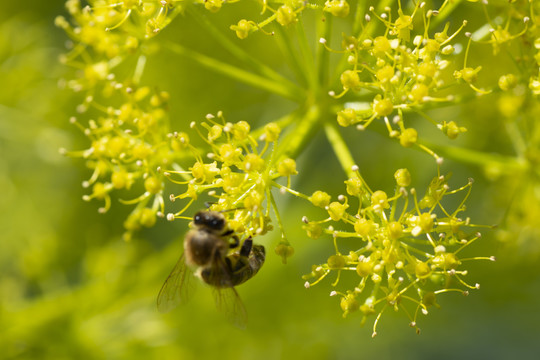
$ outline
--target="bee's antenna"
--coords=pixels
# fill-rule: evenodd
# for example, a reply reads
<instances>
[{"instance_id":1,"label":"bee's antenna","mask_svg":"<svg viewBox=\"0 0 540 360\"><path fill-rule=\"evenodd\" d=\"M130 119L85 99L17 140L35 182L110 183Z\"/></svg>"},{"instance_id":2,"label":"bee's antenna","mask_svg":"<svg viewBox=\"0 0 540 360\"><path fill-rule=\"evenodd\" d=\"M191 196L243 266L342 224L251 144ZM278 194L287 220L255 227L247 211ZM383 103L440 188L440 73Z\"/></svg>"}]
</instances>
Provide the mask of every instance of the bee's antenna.
<instances>
[{"instance_id":1,"label":"bee's antenna","mask_svg":"<svg viewBox=\"0 0 540 360\"><path fill-rule=\"evenodd\" d=\"M208 201L204 203L204 206L207 208L211 208L209 207L213 205L216 204L216 202Z\"/></svg>"},{"instance_id":2,"label":"bee's antenna","mask_svg":"<svg viewBox=\"0 0 540 360\"><path fill-rule=\"evenodd\" d=\"M221 213L233 211L245 209L244 207L236 207L234 208L222 210L220 211Z\"/></svg>"},{"instance_id":3,"label":"bee's antenna","mask_svg":"<svg viewBox=\"0 0 540 360\"><path fill-rule=\"evenodd\" d=\"M244 207L236 207L234 208L221 210L218 212L223 213L224 213L233 211L245 209ZM204 204L206 208L210 208L213 205L218 203L216 202L214 202L208 201L204 203Z\"/></svg>"}]
</instances>

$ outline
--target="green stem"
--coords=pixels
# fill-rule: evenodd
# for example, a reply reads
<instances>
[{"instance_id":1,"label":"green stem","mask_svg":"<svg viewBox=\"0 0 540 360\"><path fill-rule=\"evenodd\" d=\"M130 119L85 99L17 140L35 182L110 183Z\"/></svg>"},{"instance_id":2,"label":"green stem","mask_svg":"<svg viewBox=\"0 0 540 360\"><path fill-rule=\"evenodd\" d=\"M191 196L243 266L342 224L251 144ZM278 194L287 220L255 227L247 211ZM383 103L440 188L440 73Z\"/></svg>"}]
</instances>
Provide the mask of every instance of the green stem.
<instances>
[{"instance_id":1,"label":"green stem","mask_svg":"<svg viewBox=\"0 0 540 360\"><path fill-rule=\"evenodd\" d=\"M355 15L352 34L353 36L357 36L360 32L361 27L364 20L364 16L367 9L367 7L366 0L358 0L357 2Z\"/></svg>"},{"instance_id":2,"label":"green stem","mask_svg":"<svg viewBox=\"0 0 540 360\"><path fill-rule=\"evenodd\" d=\"M145 69L146 61L146 56L142 55L140 55L137 60L136 66L134 72L132 79L133 79L134 84L139 84Z\"/></svg>"},{"instance_id":3,"label":"green stem","mask_svg":"<svg viewBox=\"0 0 540 360\"><path fill-rule=\"evenodd\" d=\"M526 140L522 136L520 130L515 122L505 122L505 128L507 133L517 154L521 157L526 155L527 149Z\"/></svg>"},{"instance_id":4,"label":"green stem","mask_svg":"<svg viewBox=\"0 0 540 360\"><path fill-rule=\"evenodd\" d=\"M293 111L279 118L269 121L275 123L282 129L283 129L287 127L292 123L296 121L299 116L298 111ZM251 131L251 135L256 138L257 138L263 134L265 130L265 125L263 125Z\"/></svg>"},{"instance_id":5,"label":"green stem","mask_svg":"<svg viewBox=\"0 0 540 360\"><path fill-rule=\"evenodd\" d=\"M313 56L305 31L303 22L299 17L298 23L294 25L298 36L298 40L301 54L304 61L304 65L309 87L312 91L312 94L317 94L318 88L317 73Z\"/></svg>"},{"instance_id":6,"label":"green stem","mask_svg":"<svg viewBox=\"0 0 540 360\"><path fill-rule=\"evenodd\" d=\"M307 201L310 201L310 197L306 195L292 189L286 186L280 184L273 180L272 181L272 186L273 186L281 190L285 189L285 191L293 195L303 199Z\"/></svg>"},{"instance_id":7,"label":"green stem","mask_svg":"<svg viewBox=\"0 0 540 360\"><path fill-rule=\"evenodd\" d=\"M272 193L269 187L267 193L267 198L269 199L275 215L280 229L281 235L282 240L280 241L283 243L289 245L289 243L285 235L284 228L278 209L278 208Z\"/></svg>"},{"instance_id":8,"label":"green stem","mask_svg":"<svg viewBox=\"0 0 540 360\"><path fill-rule=\"evenodd\" d=\"M442 156L462 162L482 166L490 164L497 164L504 168L507 171L522 171L526 170L528 166L526 162L518 158L492 153L487 153L470 149L445 145L424 142L422 143Z\"/></svg>"},{"instance_id":9,"label":"green stem","mask_svg":"<svg viewBox=\"0 0 540 360\"><path fill-rule=\"evenodd\" d=\"M328 79L329 67L329 59L330 53L322 44L318 44L317 48L317 61L319 73L318 72L319 82L323 86L327 84ZM321 37L327 40L329 46L332 32L332 28L333 16L327 16L324 21L320 21L321 27L319 39Z\"/></svg>"},{"instance_id":10,"label":"green stem","mask_svg":"<svg viewBox=\"0 0 540 360\"><path fill-rule=\"evenodd\" d=\"M350 178L356 177L356 173L352 169L355 164L353 157L338 128L334 121L327 121L324 126L326 136L332 147L337 158L346 174ZM363 179L360 180L365 183Z\"/></svg>"},{"instance_id":11,"label":"green stem","mask_svg":"<svg viewBox=\"0 0 540 360\"><path fill-rule=\"evenodd\" d=\"M464 1L462 0L456 0L452 1L447 1L447 2L444 7L439 13L437 16L433 17L431 22L430 25L431 28L435 28L437 27L450 16L453 11Z\"/></svg>"},{"instance_id":12,"label":"green stem","mask_svg":"<svg viewBox=\"0 0 540 360\"><path fill-rule=\"evenodd\" d=\"M292 88L297 86L291 82L280 74L261 62L246 51L243 47L239 46L228 37L224 35L223 30L216 28L207 16L202 16L197 10L192 7L188 7L189 15L193 17L197 21L215 38L220 45L239 60L243 62L257 72L262 75L279 83L283 83Z\"/></svg>"},{"instance_id":13,"label":"green stem","mask_svg":"<svg viewBox=\"0 0 540 360\"><path fill-rule=\"evenodd\" d=\"M285 83L279 82L251 73L239 68L199 53L193 50L184 47L176 43L168 42L166 45L168 49L177 54L189 57L201 65L206 67L216 72L257 88L265 90L296 102L302 102L305 98L301 90L295 86L291 87Z\"/></svg>"},{"instance_id":14,"label":"green stem","mask_svg":"<svg viewBox=\"0 0 540 360\"><path fill-rule=\"evenodd\" d=\"M389 5L393 5L394 2L398 2L395 0L380 0L382 1L378 1L375 11L379 14L386 11L384 9L387 7L392 7ZM378 20L373 18L373 16L372 15L372 19L368 26L367 34L371 37L382 23Z\"/></svg>"},{"instance_id":15,"label":"green stem","mask_svg":"<svg viewBox=\"0 0 540 360\"><path fill-rule=\"evenodd\" d=\"M290 35L281 25L276 27L278 34L275 38L278 44L282 50L282 54L284 54L285 58L296 77L298 82L302 85L305 86L308 82L306 73L305 68L302 64L301 58L292 43Z\"/></svg>"},{"instance_id":16,"label":"green stem","mask_svg":"<svg viewBox=\"0 0 540 360\"><path fill-rule=\"evenodd\" d=\"M288 157L295 158L298 156L308 143L312 141L313 137L320 127L322 120L320 107L314 105L308 108L308 109L297 125L297 126L290 130L286 137L283 140L278 147L276 159L279 159L283 157Z\"/></svg>"}]
</instances>

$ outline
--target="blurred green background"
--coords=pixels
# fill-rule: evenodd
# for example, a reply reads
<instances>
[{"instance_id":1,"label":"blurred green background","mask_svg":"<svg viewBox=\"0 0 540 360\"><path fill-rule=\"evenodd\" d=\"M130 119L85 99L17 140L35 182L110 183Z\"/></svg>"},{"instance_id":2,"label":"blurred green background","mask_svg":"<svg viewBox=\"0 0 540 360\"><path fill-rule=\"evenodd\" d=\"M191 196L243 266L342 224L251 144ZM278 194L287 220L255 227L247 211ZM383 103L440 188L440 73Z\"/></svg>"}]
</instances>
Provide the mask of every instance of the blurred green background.
<instances>
[{"instance_id":1,"label":"blurred green background","mask_svg":"<svg viewBox=\"0 0 540 360\"><path fill-rule=\"evenodd\" d=\"M199 286L192 302L168 314L158 314L154 301L161 285L181 253L181 242L188 224L161 222L129 243L122 241L122 222L128 211L116 202L108 215L98 215L96 204L83 202L81 182L90 175L83 162L58 156L58 147L78 149L87 147L86 140L68 121L78 101L70 91L60 89L56 83L69 71L57 63L67 37L52 24L56 15L65 13L62 0L12 2L0 1L0 359L291 359L356 359L360 358L439 359L534 359L540 354L540 268L536 257L523 257L501 245L488 230L470 254L497 255L499 262L474 262L467 278L482 285L467 298L454 294L439 297L441 308L420 319L421 336L409 328L404 314L385 311L375 339L371 339L371 325L361 327L358 313L343 320L337 299L329 297L329 284L305 290L301 275L310 271L311 264L323 262L332 250L331 240L310 240L300 228L299 220L305 211L304 204L287 196L279 200L286 217L286 232L297 252L286 266L273 253L277 238L263 238L270 255L257 277L238 288L250 316L247 330L233 328L215 308L209 288ZM208 72L186 59L166 57L150 61L148 75L172 96L171 116L179 127L221 109L230 120L257 119L263 122L291 110L291 104ZM432 160L423 154L404 150L375 133L368 131L353 149L357 155L376 147L376 156L365 159L359 155L361 169L376 169L366 174L369 183L391 190L393 170L409 166L416 182L426 185L436 169ZM454 172L453 185L464 184L468 176L476 179L467 214L477 223L497 224L506 209L491 200L505 187L488 182L476 168L449 161L447 165ZM318 136L299 159L299 168L308 169L315 164L327 171L297 176L295 186L308 193L327 183L337 194L343 190L341 171L324 139ZM204 44L206 34L187 30L194 24L183 18L176 31L164 35ZM250 38L245 44L267 56L269 63L280 61L265 53L265 40L257 42ZM177 71L174 76L159 70L168 61ZM446 110L460 116L470 110L465 107ZM484 107L489 115L489 100L475 105ZM461 145L474 143L464 135ZM232 22L224 14L223 27ZM488 145L503 148L506 143Z\"/></svg>"}]
</instances>

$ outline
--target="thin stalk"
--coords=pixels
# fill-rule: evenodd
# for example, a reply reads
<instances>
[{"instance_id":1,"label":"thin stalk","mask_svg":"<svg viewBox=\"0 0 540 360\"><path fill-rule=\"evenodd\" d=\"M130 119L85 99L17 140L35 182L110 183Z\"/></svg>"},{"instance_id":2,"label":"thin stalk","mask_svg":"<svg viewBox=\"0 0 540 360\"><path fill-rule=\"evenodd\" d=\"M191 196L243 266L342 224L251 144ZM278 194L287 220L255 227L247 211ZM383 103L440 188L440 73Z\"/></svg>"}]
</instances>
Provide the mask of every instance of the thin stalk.
<instances>
[{"instance_id":1,"label":"thin stalk","mask_svg":"<svg viewBox=\"0 0 540 360\"><path fill-rule=\"evenodd\" d=\"M190 49L184 47L176 43L168 42L166 45L168 49L177 54L189 57L201 65L216 72L257 88L265 90L296 102L302 102L305 98L300 89L295 86L291 87L284 83L275 81L255 74L207 56Z\"/></svg>"},{"instance_id":2,"label":"thin stalk","mask_svg":"<svg viewBox=\"0 0 540 360\"><path fill-rule=\"evenodd\" d=\"M504 168L507 172L520 171L525 171L528 166L526 161L514 157L491 153L487 153L470 149L431 143L422 142L431 149L437 150L438 155L462 162L482 166L490 164L497 164Z\"/></svg>"},{"instance_id":3,"label":"thin stalk","mask_svg":"<svg viewBox=\"0 0 540 360\"><path fill-rule=\"evenodd\" d=\"M286 244L290 244L289 243L285 235L284 228L278 209L278 208L273 195L269 188L268 190L267 197L269 199L278 223L278 225L280 229L281 234L282 242Z\"/></svg>"},{"instance_id":4,"label":"thin stalk","mask_svg":"<svg viewBox=\"0 0 540 360\"><path fill-rule=\"evenodd\" d=\"M330 54L325 47L320 44L316 48L317 54L317 63L319 72L318 73L319 83L323 86L327 84L328 79L329 67L329 58ZM330 47L330 42L332 31L333 16L327 16L324 21L319 21L322 28L319 36L327 40L327 43Z\"/></svg>"},{"instance_id":5,"label":"thin stalk","mask_svg":"<svg viewBox=\"0 0 540 360\"><path fill-rule=\"evenodd\" d=\"M287 86L294 87L296 85L251 55L243 48L239 46L228 37L224 35L223 31L219 29L211 22L207 16L202 16L197 10L192 7L188 7L189 16L190 15L203 26L223 47L225 49L239 60L243 62L257 72L262 75L277 82L287 83Z\"/></svg>"},{"instance_id":6,"label":"thin stalk","mask_svg":"<svg viewBox=\"0 0 540 360\"><path fill-rule=\"evenodd\" d=\"M367 1L365 0L358 0L356 5L356 9L353 26L353 30L352 34L355 36L359 34L361 30L362 22L364 19L365 12L367 9Z\"/></svg>"},{"instance_id":7,"label":"thin stalk","mask_svg":"<svg viewBox=\"0 0 540 360\"><path fill-rule=\"evenodd\" d=\"M297 80L300 84L305 86L308 82L306 73L300 56L293 45L289 34L281 25L276 27L278 34L275 38L278 44L282 50L282 54L284 54L285 58L288 63L290 68L296 76Z\"/></svg>"},{"instance_id":8,"label":"thin stalk","mask_svg":"<svg viewBox=\"0 0 540 360\"><path fill-rule=\"evenodd\" d=\"M372 192L366 181L362 176L359 170L356 171L352 169L356 164L348 146L342 136L335 121L326 121L324 127L326 136L333 149L336 156L348 178L358 178L367 192L359 199L362 206L370 204L370 193Z\"/></svg>"},{"instance_id":9,"label":"thin stalk","mask_svg":"<svg viewBox=\"0 0 540 360\"><path fill-rule=\"evenodd\" d=\"M508 135L511 140L514 149L517 154L521 157L525 156L527 149L526 140L523 138L519 129L515 122L505 122L505 128Z\"/></svg>"},{"instance_id":10,"label":"thin stalk","mask_svg":"<svg viewBox=\"0 0 540 360\"><path fill-rule=\"evenodd\" d=\"M378 2L376 8L375 6L375 11L380 14L381 13L385 11L383 10L393 4L397 0L382 0ZM368 24L367 35L371 37L382 23L378 20L372 17L372 21ZM367 10L366 8L366 12L367 14Z\"/></svg>"},{"instance_id":11,"label":"thin stalk","mask_svg":"<svg viewBox=\"0 0 540 360\"><path fill-rule=\"evenodd\" d=\"M325 122L324 128L326 136L331 145L336 156L347 176L350 178L356 177L358 175L352 170L355 163L354 159L337 126L334 121ZM363 179L361 178L362 182L365 183Z\"/></svg>"},{"instance_id":12,"label":"thin stalk","mask_svg":"<svg viewBox=\"0 0 540 360\"><path fill-rule=\"evenodd\" d=\"M306 70L307 77L309 88L311 89L312 93L316 94L319 86L317 79L317 73L313 55L304 29L304 25L301 18L299 18L298 22L295 26L296 32L298 36L298 40L301 54L304 60L303 64Z\"/></svg>"},{"instance_id":13,"label":"thin stalk","mask_svg":"<svg viewBox=\"0 0 540 360\"><path fill-rule=\"evenodd\" d=\"M290 130L288 134L278 146L276 159L279 159L283 157L287 157L296 158L313 138L313 137L320 127L322 120L321 111L318 106L314 105L307 110L304 116L298 116L300 120L296 127Z\"/></svg>"},{"instance_id":14,"label":"thin stalk","mask_svg":"<svg viewBox=\"0 0 540 360\"><path fill-rule=\"evenodd\" d=\"M444 5L442 9L438 14L438 15L432 18L431 25L430 27L434 29L436 28L451 15L451 13L464 1L462 0L455 0L453 1L445 1Z\"/></svg>"},{"instance_id":15,"label":"thin stalk","mask_svg":"<svg viewBox=\"0 0 540 360\"><path fill-rule=\"evenodd\" d=\"M135 84L139 84L145 69L146 61L146 56L142 55L140 55L137 60L137 62L134 73L132 78L134 83Z\"/></svg>"},{"instance_id":16,"label":"thin stalk","mask_svg":"<svg viewBox=\"0 0 540 360\"><path fill-rule=\"evenodd\" d=\"M362 32L362 38L371 38L382 23L371 15L371 21L365 25L364 30L360 30L363 19L360 14L361 12L360 7L364 7L364 15L370 13L368 8L367 1L363 0L358 2L357 14L355 14L355 20L353 36L359 36ZM347 63L348 54L344 54L340 59L333 73L332 78L335 79L339 79L341 73L351 66ZM377 3L375 11L378 13L384 12L384 8L388 6L396 0L382 0Z\"/></svg>"},{"instance_id":17,"label":"thin stalk","mask_svg":"<svg viewBox=\"0 0 540 360\"><path fill-rule=\"evenodd\" d=\"M287 127L298 119L301 115L298 109L283 116L273 120L271 120L271 122L276 123L282 129L283 129ZM255 138L257 138L263 134L265 130L265 125L264 125L252 130L251 133Z\"/></svg>"}]
</instances>

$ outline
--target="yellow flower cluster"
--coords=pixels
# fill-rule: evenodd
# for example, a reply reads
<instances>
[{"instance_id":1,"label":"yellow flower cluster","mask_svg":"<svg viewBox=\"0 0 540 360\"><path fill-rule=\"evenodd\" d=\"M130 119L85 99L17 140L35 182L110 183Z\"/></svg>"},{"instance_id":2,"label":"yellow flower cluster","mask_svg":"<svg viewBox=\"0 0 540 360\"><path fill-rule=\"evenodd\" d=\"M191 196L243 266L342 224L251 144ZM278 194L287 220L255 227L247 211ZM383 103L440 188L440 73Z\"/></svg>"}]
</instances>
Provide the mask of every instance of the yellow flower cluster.
<instances>
[{"instance_id":1,"label":"yellow flower cluster","mask_svg":"<svg viewBox=\"0 0 540 360\"><path fill-rule=\"evenodd\" d=\"M465 229L473 227L468 218L462 218L458 215L465 210L464 204L470 193L472 182L452 191L448 184L448 177L438 176L432 180L424 196L418 201L415 188L410 188L410 174L405 168L395 172L397 188L392 196L381 190L371 191L362 180L355 166L356 175L345 181L348 197L341 194L335 202L326 192L316 191L309 199L312 204L325 210L327 218L320 220L310 220L304 217L304 227L309 237L316 239L324 235L332 235L336 252L323 264L313 265L311 273L304 276L307 289L332 274L336 274L332 286L338 286L342 272L351 273L356 281L345 280L346 287L353 283L352 288L340 291L335 290L329 295L341 297L340 304L344 316L359 310L364 316L363 323L369 315L377 314L373 330L375 336L377 324L385 308L402 309L410 319L412 327L418 329L416 324L419 313L427 314L429 307L435 304L436 295L451 291L456 291L466 295L468 290L478 288L479 284L471 285L466 282L467 270L463 268L464 263L473 259L486 259L481 257L465 258L460 252L481 236L478 232L468 233ZM452 213L443 206L443 198L462 192L466 194L458 207ZM349 197L359 204L352 212ZM409 209L409 199L412 195L414 203ZM340 239L348 239L344 245L339 245Z\"/></svg>"},{"instance_id":2,"label":"yellow flower cluster","mask_svg":"<svg viewBox=\"0 0 540 360\"><path fill-rule=\"evenodd\" d=\"M293 159L277 155L274 149L281 131L280 127L275 123L268 123L255 134L247 121L239 121L235 123L227 122L220 111L217 115L208 114L204 122L198 124L194 122L190 125L205 142L210 151L203 154L200 150L191 144L189 136L185 133L174 133L169 135L172 143L172 148L181 153L190 153L194 161L187 171L175 164L175 169L164 170L163 174L172 182L186 186L186 190L181 194L169 196L172 201L188 199L187 203L179 212L167 214L167 219L184 218L183 214L189 206L203 194L215 199L210 206L211 210L222 211L228 218L229 227L237 234L248 236L262 235L271 230L270 210L272 207L279 222L279 217L271 191L272 187L283 187L276 181L281 177L286 178L289 185L291 176L297 174L296 164ZM285 259L292 254L292 249L284 237L276 250Z\"/></svg>"},{"instance_id":3,"label":"yellow flower cluster","mask_svg":"<svg viewBox=\"0 0 540 360\"><path fill-rule=\"evenodd\" d=\"M431 22L437 12L433 10L426 10L424 2L417 2L411 14L407 15L399 8L394 19L392 8L385 8L383 13L378 14L373 7L365 16L363 30L357 35L343 35L341 52L351 67L341 73L340 80L343 91L339 93L329 92L336 99L353 92L342 110L337 113L337 122L344 127L355 125L360 130L364 130L376 119L384 119L390 137L398 139L403 147L409 147L417 143L417 130L405 125L404 112L420 110L431 103L453 101L453 96L444 91L450 85L454 84L450 71L452 62L456 53L453 43L460 32L466 26L466 20L452 34L448 34L450 25L446 25L443 30L431 36L428 31ZM472 85L480 68L476 68L469 77L469 71L464 69L456 73L455 78L462 78ZM467 130L454 124L453 131L444 133L453 138ZM384 26L384 32L379 36L374 35L377 21ZM331 51L336 52L326 45L327 39L321 38L320 42ZM371 97L369 102L361 101ZM441 128L446 124L436 124Z\"/></svg>"},{"instance_id":4,"label":"yellow flower cluster","mask_svg":"<svg viewBox=\"0 0 540 360\"><path fill-rule=\"evenodd\" d=\"M183 3L175 0L125 0L121 1L109 0L88 0L86 6L82 6L81 0L66 0L66 7L76 25L72 26L66 19L60 16L55 19L57 25L65 30L75 40L80 43L91 47L97 52L104 53L110 58L121 55L126 50L132 50L138 46L141 39L151 37L160 32L174 17L182 8Z\"/></svg>"},{"instance_id":5,"label":"yellow flower cluster","mask_svg":"<svg viewBox=\"0 0 540 360\"><path fill-rule=\"evenodd\" d=\"M77 112L86 116L88 122L72 117L71 122L79 127L90 140L89 148L79 151L61 151L69 155L86 159L88 167L92 169L92 174L88 180L83 182L83 186L90 189L90 193L84 196L84 200L101 200L104 204L98 211L107 212L111 205L111 194L116 191L122 191L130 197L128 190L138 191L138 195L133 199L120 201L127 204L136 205L124 224L126 229L125 238L129 241L133 232L143 227L151 227L164 212L163 189L163 176L155 170L160 166L168 166L178 154L169 149L167 135L169 131L167 109L168 93L139 85L146 61L142 44L168 24L181 9L175 1L127 0L122 1L100 0L89 1L85 7L80 0L68 0L65 5L71 17L70 22L60 15L55 20L55 24L66 31L72 40L68 46L70 51L61 57L61 61L77 70L76 77L66 82L66 86L74 91L85 94L82 102L77 108ZM133 76L121 79L117 75L123 63L129 58L136 58L136 68Z\"/></svg>"},{"instance_id":6,"label":"yellow flower cluster","mask_svg":"<svg viewBox=\"0 0 540 360\"><path fill-rule=\"evenodd\" d=\"M428 10L424 2L410 2L407 15L397 0L395 8L370 9L365 13L353 2L334 0L308 2L300 0L259 1L264 21L243 20L230 27L241 40L258 30L268 34L267 27L274 23L276 28L301 25L304 10L315 10L326 27L321 33L331 38L330 17L354 18L352 35L343 35L340 52L345 60L335 68L336 79L330 79L331 63L326 39L321 38L316 59L304 59L307 66L296 66L299 87L255 59L249 61L262 76L253 76L248 72L178 46L177 51L236 79L298 100L299 112L278 123L292 126L286 141L277 143L282 128L273 121L256 130L246 121L228 122L220 112L175 133L169 128L167 111L168 93L140 85L149 47L140 45L155 35L179 13L195 4L203 12L218 12L224 4L237 1L211 0L123 0L93 0L84 8L78 0L68 0L66 4L74 25L60 16L55 22L71 36L74 44L61 60L79 70L76 79L66 82L68 87L86 95L77 110L89 120L83 122L73 116L72 121L91 141L87 149L65 153L86 159L93 175L83 184L90 191L83 199L103 201L101 212L109 211L112 196L129 197L120 201L135 207L124 223L127 240L140 228L153 226L160 216L170 220L192 218L188 210L196 200L207 201L211 209L223 213L231 230L247 239L272 231L271 214L272 208L281 231L281 240L274 250L285 261L295 252L285 237L272 192L276 188L307 200L325 213L323 220L303 219L307 235L314 239L331 235L336 250L321 264L315 265L305 279L307 288L336 273L333 295L339 297L344 316L359 310L365 317L377 313L373 333L382 314L388 307L405 311L415 329L419 313L426 314L440 293L455 291L463 294L479 285L469 285L464 266L467 260L492 258L462 256L462 251L481 236L476 232L466 232L475 225L461 216L473 182L451 191L446 175L434 178L422 198L418 198L408 170L401 169L395 172L396 190L393 195L381 190L372 191L361 176L345 143L331 114L337 113L337 124L365 129L375 120L383 121L391 138L397 139L403 147L419 146L441 160L434 152L420 143L417 130L405 122L406 112L415 112L429 119L451 140L467 130L454 120L435 121L422 111L440 103L454 103L455 99L448 88L461 82L468 92L470 87L479 95L489 93L476 85L481 67L471 68L466 63L471 44L480 42L475 34L465 33L467 43L462 68L453 66L461 49L455 41L466 24L465 20L451 33L449 24L433 34L433 23L447 1L438 10ZM290 178L297 173L295 158L318 128L323 129L348 177L345 182L347 195L341 195L334 201L328 193L320 190L308 196L291 189ZM519 37L528 36L531 43L540 43L540 35L533 19L517 32L514 27L497 27L486 41L496 53ZM539 57L536 53L523 59L530 62L533 57L536 67L527 78L509 73L499 77L500 90L517 99L525 81L533 94L540 94L538 75ZM455 211L448 211L443 204L445 197L465 193ZM297 34L302 54L307 58L311 51L304 31L299 28ZM165 210L165 196L180 207L177 212ZM174 194L164 196L165 184L175 184ZM326 93L330 84L340 84L343 91ZM354 284L350 287L340 274L347 271ZM119 79L119 73L131 73L130 77ZM510 118L513 101L506 106ZM300 65L302 58L289 54Z\"/></svg>"},{"instance_id":7,"label":"yellow flower cluster","mask_svg":"<svg viewBox=\"0 0 540 360\"><path fill-rule=\"evenodd\" d=\"M276 6L271 6L267 0L261 2L262 8L261 15L265 15L268 11L271 15L258 22L252 20L242 19L236 24L230 26L231 30L235 31L238 38L243 39L247 38L250 33L260 30L266 34L272 35L275 33L265 31L264 28L270 24L276 22L281 26L285 27L293 25L299 21L301 13L306 9L313 9L329 13L334 16L343 18L348 16L350 11L349 3L345 0L329 0L322 4L300 0L296 0L276 1Z\"/></svg>"},{"instance_id":8,"label":"yellow flower cluster","mask_svg":"<svg viewBox=\"0 0 540 360\"><path fill-rule=\"evenodd\" d=\"M501 182L509 194L506 198L511 205L497 231L497 237L506 246L506 250L512 250L521 256L536 261L540 253L539 240L540 228L535 219L539 213L540 195L537 190L539 184L538 177L538 167L540 156L540 138L534 134L538 134L540 129L537 120L540 115L540 108L538 100L540 93L540 3L536 1L516 1L503 10L510 15L502 25L494 24L487 30L483 29L471 34L474 41L492 46L493 54L500 58L509 57L515 65L514 69L498 75L498 86L501 92L497 98L497 109L507 130L507 135L515 149L515 159L519 166L509 166L505 164L490 163L484 165L485 174L493 180Z\"/></svg>"},{"instance_id":9,"label":"yellow flower cluster","mask_svg":"<svg viewBox=\"0 0 540 360\"><path fill-rule=\"evenodd\" d=\"M72 67L78 71L75 79L68 81L66 85L75 92L86 91L88 96L78 109L79 113L86 111L96 96L97 89L104 87L103 94L107 98L115 87L136 87L142 75L146 59L144 52L146 51L142 44L161 30L181 11L181 6L174 6L175 1L141 0L126 0L121 2L110 0L89 0L88 5L83 6L80 0L66 0L66 7L70 15L70 21L59 15L55 20L55 24L64 30L72 40L67 45L69 51L59 59L65 64ZM137 56L137 65L133 77L127 80L117 80L115 73L126 60Z\"/></svg>"},{"instance_id":10,"label":"yellow flower cluster","mask_svg":"<svg viewBox=\"0 0 540 360\"><path fill-rule=\"evenodd\" d=\"M86 126L81 123L73 116L71 120L73 124L77 125L90 140L90 148L78 151L63 151L70 156L81 157L87 160L87 164L93 171L90 178L83 182L83 186L91 189L91 193L84 196L84 201L94 199L104 201L104 206L100 208L100 212L107 212L112 204L110 194L114 191L129 190L134 187L143 193L133 200L120 200L125 204L138 204L124 224L127 231L126 235L129 240L132 231L138 230L141 226L150 227L154 225L157 216L163 216L164 207L163 196L163 176L155 171L157 167L170 165L177 155L167 145L167 115L164 109L168 96L166 92L153 93L148 87L134 88L123 86L111 86L113 95L123 97L123 102L118 108L108 107L103 109L96 119L91 119ZM90 105L100 107L93 100Z\"/></svg>"}]
</instances>

